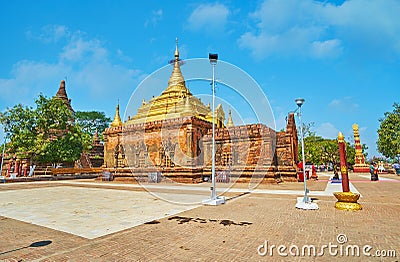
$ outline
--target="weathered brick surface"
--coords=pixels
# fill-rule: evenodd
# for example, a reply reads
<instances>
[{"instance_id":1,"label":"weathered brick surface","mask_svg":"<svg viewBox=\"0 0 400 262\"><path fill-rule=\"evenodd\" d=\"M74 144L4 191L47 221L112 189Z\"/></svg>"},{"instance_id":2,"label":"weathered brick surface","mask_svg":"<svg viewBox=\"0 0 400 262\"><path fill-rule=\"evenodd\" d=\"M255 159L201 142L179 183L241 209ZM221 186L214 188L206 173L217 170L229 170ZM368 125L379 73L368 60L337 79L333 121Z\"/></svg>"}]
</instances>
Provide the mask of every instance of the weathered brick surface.
<instances>
[{"instance_id":1,"label":"weathered brick surface","mask_svg":"<svg viewBox=\"0 0 400 262\"><path fill-rule=\"evenodd\" d=\"M123 165L119 164L119 168L126 166L120 174L126 174L121 176L130 177L132 173L153 172L149 169L156 169L173 179L180 182L189 181L201 181L198 176L198 169L203 169L203 176L210 176L212 149L212 137L211 124L195 117L183 117L139 124L126 125L121 128L110 128L105 131L105 166L112 169L116 162L115 157L118 150L118 163L125 161ZM296 171L295 164L297 160L297 137L293 113L289 118L286 131L277 132L262 124L255 124L215 129L216 147L216 169L230 171L232 177L241 177L240 181L246 182L254 175L266 177L265 181L273 182L280 181L296 181ZM195 169L192 171L185 170L187 178L182 177L180 168ZM124 153L117 149L121 144L124 149ZM121 155L127 160L121 160Z\"/></svg>"}]
</instances>

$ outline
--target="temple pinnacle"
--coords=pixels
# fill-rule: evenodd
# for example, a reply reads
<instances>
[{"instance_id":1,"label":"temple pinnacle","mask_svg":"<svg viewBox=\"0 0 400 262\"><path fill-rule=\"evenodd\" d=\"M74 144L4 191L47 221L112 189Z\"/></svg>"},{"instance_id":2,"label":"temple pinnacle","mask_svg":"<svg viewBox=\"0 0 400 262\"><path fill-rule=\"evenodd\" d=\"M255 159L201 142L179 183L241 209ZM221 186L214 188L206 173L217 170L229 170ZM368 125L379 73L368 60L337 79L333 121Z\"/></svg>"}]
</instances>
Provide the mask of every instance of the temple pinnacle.
<instances>
[{"instance_id":1,"label":"temple pinnacle","mask_svg":"<svg viewBox=\"0 0 400 262\"><path fill-rule=\"evenodd\" d=\"M67 106L69 110L73 113L74 113L74 109L73 111L71 104L71 100L68 97L67 93L66 92L66 87L65 80L63 80L60 82L60 86L59 89L56 94L54 98L59 99L61 99Z\"/></svg>"},{"instance_id":2,"label":"temple pinnacle","mask_svg":"<svg viewBox=\"0 0 400 262\"><path fill-rule=\"evenodd\" d=\"M180 63L179 65L180 60L179 57L178 42L178 38L176 38L176 48L174 56L175 56L174 62L174 67L172 73L168 82L168 88L170 88L174 86L178 86L180 87L176 90L181 90L185 91L185 94L187 91L185 85L185 81L182 75L182 73L180 69Z\"/></svg>"},{"instance_id":3,"label":"temple pinnacle","mask_svg":"<svg viewBox=\"0 0 400 262\"><path fill-rule=\"evenodd\" d=\"M179 61L179 56L178 43L178 39L176 36L176 48L174 56L175 56L175 61Z\"/></svg>"},{"instance_id":4,"label":"temple pinnacle","mask_svg":"<svg viewBox=\"0 0 400 262\"><path fill-rule=\"evenodd\" d=\"M113 127L117 127L122 126L122 122L120 117L119 108L119 101L118 99L118 103L116 107L116 111L113 122L112 122L110 126Z\"/></svg>"},{"instance_id":5,"label":"temple pinnacle","mask_svg":"<svg viewBox=\"0 0 400 262\"><path fill-rule=\"evenodd\" d=\"M231 109L229 109L228 117L228 121L227 122L226 127L234 127L234 124L232 118Z\"/></svg>"}]
</instances>

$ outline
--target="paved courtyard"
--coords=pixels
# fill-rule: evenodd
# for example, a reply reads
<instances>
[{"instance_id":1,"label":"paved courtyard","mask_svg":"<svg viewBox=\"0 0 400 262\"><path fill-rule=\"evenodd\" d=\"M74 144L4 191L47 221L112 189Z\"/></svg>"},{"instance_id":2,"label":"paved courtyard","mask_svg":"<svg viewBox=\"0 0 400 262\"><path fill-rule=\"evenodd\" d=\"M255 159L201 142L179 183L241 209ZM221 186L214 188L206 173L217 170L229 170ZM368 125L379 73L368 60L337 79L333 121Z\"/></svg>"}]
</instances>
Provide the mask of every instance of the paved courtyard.
<instances>
[{"instance_id":1,"label":"paved courtyard","mask_svg":"<svg viewBox=\"0 0 400 262\"><path fill-rule=\"evenodd\" d=\"M308 181L309 194L319 206L320 210L308 211L295 209L296 198L303 195L303 183L260 184L255 190L249 190L245 184L218 184L218 191L227 197L227 203L218 207L200 205L201 201L209 196L209 184L190 185L160 184L146 185L146 189L137 184L125 184L84 180L0 184L0 261L211 261L329 261L343 259L354 261L398 261L400 256L400 231L398 225L400 213L400 177L393 175L381 175L379 182L371 182L367 174L350 174L351 190L362 195L359 201L364 210L354 212L335 210L332 192L341 190L341 184L329 183L329 174L319 174L319 181Z\"/></svg>"}]
</instances>

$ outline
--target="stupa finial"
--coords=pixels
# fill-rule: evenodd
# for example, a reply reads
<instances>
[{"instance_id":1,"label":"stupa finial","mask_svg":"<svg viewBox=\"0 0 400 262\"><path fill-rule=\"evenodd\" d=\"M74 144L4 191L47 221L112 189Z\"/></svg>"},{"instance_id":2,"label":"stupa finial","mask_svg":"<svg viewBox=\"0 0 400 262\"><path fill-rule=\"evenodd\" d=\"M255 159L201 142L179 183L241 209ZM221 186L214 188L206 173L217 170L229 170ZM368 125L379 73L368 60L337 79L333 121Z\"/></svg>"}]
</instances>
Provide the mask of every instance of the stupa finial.
<instances>
[{"instance_id":1,"label":"stupa finial","mask_svg":"<svg viewBox=\"0 0 400 262\"><path fill-rule=\"evenodd\" d=\"M120 117L119 106L119 100L118 98L118 103L116 107L116 111L113 122L112 122L110 126L113 127L117 127L122 126L122 122Z\"/></svg>"},{"instance_id":2,"label":"stupa finial","mask_svg":"<svg viewBox=\"0 0 400 262\"><path fill-rule=\"evenodd\" d=\"M174 53L175 58L173 61L174 68L173 69L172 73L168 82L168 87L174 86L178 85L184 87L182 88L186 89L185 85L185 81L182 75L182 73L180 69L180 63L178 45L178 38L176 38L176 46L175 55Z\"/></svg>"},{"instance_id":3,"label":"stupa finial","mask_svg":"<svg viewBox=\"0 0 400 262\"><path fill-rule=\"evenodd\" d=\"M227 127L234 127L234 125L232 117L231 109L229 109L228 116L228 120L226 126Z\"/></svg>"},{"instance_id":4,"label":"stupa finial","mask_svg":"<svg viewBox=\"0 0 400 262\"><path fill-rule=\"evenodd\" d=\"M178 37L176 37L176 48L174 56L175 56L175 61L179 61L179 57L178 42Z\"/></svg>"}]
</instances>

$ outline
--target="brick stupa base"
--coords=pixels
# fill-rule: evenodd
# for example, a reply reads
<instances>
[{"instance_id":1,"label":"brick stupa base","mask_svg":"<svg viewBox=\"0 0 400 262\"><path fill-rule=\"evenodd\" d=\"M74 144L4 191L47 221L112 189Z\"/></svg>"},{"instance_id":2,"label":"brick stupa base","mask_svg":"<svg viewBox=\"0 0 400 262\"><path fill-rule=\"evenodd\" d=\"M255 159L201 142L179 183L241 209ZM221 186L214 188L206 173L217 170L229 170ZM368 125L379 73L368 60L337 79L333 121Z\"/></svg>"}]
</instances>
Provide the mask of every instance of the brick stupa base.
<instances>
[{"instance_id":1,"label":"brick stupa base","mask_svg":"<svg viewBox=\"0 0 400 262\"><path fill-rule=\"evenodd\" d=\"M357 164L353 166L353 172L358 173L369 173L370 171L370 169L368 165L366 164L361 164L357 165Z\"/></svg>"}]
</instances>

